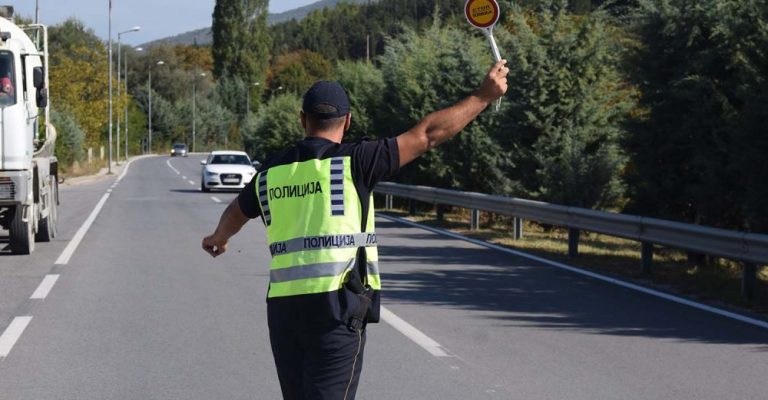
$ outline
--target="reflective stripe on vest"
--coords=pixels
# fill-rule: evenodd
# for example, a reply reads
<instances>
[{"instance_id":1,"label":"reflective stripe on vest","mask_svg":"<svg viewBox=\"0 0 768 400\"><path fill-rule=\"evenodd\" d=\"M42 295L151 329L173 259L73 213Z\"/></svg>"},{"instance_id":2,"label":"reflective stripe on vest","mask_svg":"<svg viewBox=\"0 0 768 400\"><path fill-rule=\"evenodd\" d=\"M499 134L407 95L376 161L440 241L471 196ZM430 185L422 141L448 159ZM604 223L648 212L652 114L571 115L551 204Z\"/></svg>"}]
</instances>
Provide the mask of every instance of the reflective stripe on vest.
<instances>
[{"instance_id":1,"label":"reflective stripe on vest","mask_svg":"<svg viewBox=\"0 0 768 400\"><path fill-rule=\"evenodd\" d=\"M273 257L277 255L292 253L300 251L339 248L347 248L372 247L377 245L376 233L360 233L358 234L320 236L305 238L298 238L281 242L277 242L270 244L270 252Z\"/></svg>"},{"instance_id":2,"label":"reflective stripe on vest","mask_svg":"<svg viewBox=\"0 0 768 400\"><path fill-rule=\"evenodd\" d=\"M331 208L331 216L345 216L344 201L344 158L332 158L331 161Z\"/></svg>"},{"instance_id":3,"label":"reflective stripe on vest","mask_svg":"<svg viewBox=\"0 0 768 400\"><path fill-rule=\"evenodd\" d=\"M366 247L367 264L367 283L375 290L381 289L374 226L373 200L371 195L367 232L360 232L362 217L362 207L351 173L351 157L338 157L321 160L315 159L273 167L258 174L256 187L259 203L266 226L272 260L270 270L270 286L268 298L330 292L341 289L354 265L354 261L359 247Z\"/></svg>"},{"instance_id":4,"label":"reflective stripe on vest","mask_svg":"<svg viewBox=\"0 0 768 400\"><path fill-rule=\"evenodd\" d=\"M265 222L267 226L271 225L271 215L269 207L268 199L267 178L268 170L259 175L257 190L258 200L262 209L262 213Z\"/></svg>"},{"instance_id":5,"label":"reflective stripe on vest","mask_svg":"<svg viewBox=\"0 0 768 400\"><path fill-rule=\"evenodd\" d=\"M270 271L270 281L273 283L278 283L298 280L341 275L341 274L350 272L354 265L351 259L349 262L325 263L304 265L296 267L281 269L274 269ZM378 262L367 262L367 268L368 274L379 275L379 267Z\"/></svg>"}]
</instances>

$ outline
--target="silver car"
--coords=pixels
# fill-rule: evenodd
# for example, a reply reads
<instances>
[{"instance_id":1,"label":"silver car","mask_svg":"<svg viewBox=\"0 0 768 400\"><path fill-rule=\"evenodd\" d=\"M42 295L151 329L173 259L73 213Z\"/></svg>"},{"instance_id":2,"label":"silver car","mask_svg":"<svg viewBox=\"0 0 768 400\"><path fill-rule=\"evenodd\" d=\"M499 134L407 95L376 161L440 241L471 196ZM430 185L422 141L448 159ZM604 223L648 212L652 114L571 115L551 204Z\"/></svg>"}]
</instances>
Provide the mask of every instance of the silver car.
<instances>
[{"instance_id":1,"label":"silver car","mask_svg":"<svg viewBox=\"0 0 768 400\"><path fill-rule=\"evenodd\" d=\"M170 152L170 157L179 156L187 157L188 155L188 150L186 144L181 143L178 143L174 144Z\"/></svg>"},{"instance_id":2,"label":"silver car","mask_svg":"<svg viewBox=\"0 0 768 400\"><path fill-rule=\"evenodd\" d=\"M256 173L255 166L260 164L257 162L252 162L245 152L237 151L215 151L209 154L207 159L201 162L202 166L201 191L208 192L211 190L239 190L245 187L251 180Z\"/></svg>"}]
</instances>

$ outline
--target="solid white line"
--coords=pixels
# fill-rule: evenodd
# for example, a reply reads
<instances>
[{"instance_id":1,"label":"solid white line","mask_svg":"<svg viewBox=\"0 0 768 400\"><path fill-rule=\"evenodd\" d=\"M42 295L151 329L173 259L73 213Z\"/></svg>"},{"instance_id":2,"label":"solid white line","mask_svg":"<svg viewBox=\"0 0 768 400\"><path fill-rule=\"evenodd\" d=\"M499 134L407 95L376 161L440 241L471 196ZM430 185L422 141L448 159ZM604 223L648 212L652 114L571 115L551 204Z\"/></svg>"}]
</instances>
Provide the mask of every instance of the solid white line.
<instances>
[{"instance_id":1,"label":"solid white line","mask_svg":"<svg viewBox=\"0 0 768 400\"><path fill-rule=\"evenodd\" d=\"M219 198L212 196L211 199L216 203L222 203L222 199L221 201Z\"/></svg>"},{"instance_id":2,"label":"solid white line","mask_svg":"<svg viewBox=\"0 0 768 400\"><path fill-rule=\"evenodd\" d=\"M16 317L6 329L2 336L0 336L0 358L4 358L8 356L10 352L26 328L32 320L32 316L25 316L21 317Z\"/></svg>"},{"instance_id":3,"label":"solid white line","mask_svg":"<svg viewBox=\"0 0 768 400\"><path fill-rule=\"evenodd\" d=\"M768 322L752 318L746 316L710 306L641 286L581 269L565 264L553 261L479 240L463 236L452 232L426 226L401 218L378 214L380 217L443 235L466 241L488 248L536 261L558 268L593 278L605 282L616 285L697 309L756 326L761 328L768 329Z\"/></svg>"},{"instance_id":4,"label":"solid white line","mask_svg":"<svg viewBox=\"0 0 768 400\"><path fill-rule=\"evenodd\" d=\"M188 181L191 185L195 185L196 183L194 181L190 180Z\"/></svg>"},{"instance_id":5,"label":"solid white line","mask_svg":"<svg viewBox=\"0 0 768 400\"><path fill-rule=\"evenodd\" d=\"M129 168L132 162L133 161L128 161L125 165L121 174L120 175L117 179L115 185L119 184L126 175Z\"/></svg>"},{"instance_id":6,"label":"solid white line","mask_svg":"<svg viewBox=\"0 0 768 400\"><path fill-rule=\"evenodd\" d=\"M413 326L384 307L380 306L381 319L383 320L431 354L436 357L451 357L451 355L438 343Z\"/></svg>"},{"instance_id":7,"label":"solid white line","mask_svg":"<svg viewBox=\"0 0 768 400\"><path fill-rule=\"evenodd\" d=\"M171 165L170 160L167 160L166 163L170 169L171 168L178 176L181 173L175 168Z\"/></svg>"},{"instance_id":8,"label":"solid white line","mask_svg":"<svg viewBox=\"0 0 768 400\"><path fill-rule=\"evenodd\" d=\"M78 230L73 238L55 262L56 265L66 265L88 231L103 207L110 195L108 192L101 199L87 219Z\"/></svg>"},{"instance_id":9,"label":"solid white line","mask_svg":"<svg viewBox=\"0 0 768 400\"><path fill-rule=\"evenodd\" d=\"M29 299L45 299L50 292L56 282L61 275L47 275L43 280L35 291Z\"/></svg>"}]
</instances>

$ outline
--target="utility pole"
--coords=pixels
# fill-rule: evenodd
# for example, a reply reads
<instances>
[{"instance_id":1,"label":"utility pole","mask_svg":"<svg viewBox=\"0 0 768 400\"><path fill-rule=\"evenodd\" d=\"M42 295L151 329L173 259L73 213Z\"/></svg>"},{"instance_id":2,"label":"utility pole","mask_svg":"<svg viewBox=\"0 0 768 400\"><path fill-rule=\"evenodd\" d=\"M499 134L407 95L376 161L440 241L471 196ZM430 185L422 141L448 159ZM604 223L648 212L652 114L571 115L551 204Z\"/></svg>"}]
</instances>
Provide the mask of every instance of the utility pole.
<instances>
[{"instance_id":1,"label":"utility pole","mask_svg":"<svg viewBox=\"0 0 768 400\"><path fill-rule=\"evenodd\" d=\"M198 76L202 77L206 76L206 73L195 74L193 81L193 97L192 106L193 110L192 123L192 153L196 152L196 85Z\"/></svg>"},{"instance_id":2,"label":"utility pole","mask_svg":"<svg viewBox=\"0 0 768 400\"><path fill-rule=\"evenodd\" d=\"M129 152L129 146L128 135L129 131L128 124L128 105L126 102L125 109L125 147L125 159L128 160ZM125 90L126 96L128 93L128 57L126 53L125 60L125 77L124 81L125 85ZM139 47L134 50L137 52L143 51L143 48Z\"/></svg>"},{"instance_id":3,"label":"utility pole","mask_svg":"<svg viewBox=\"0 0 768 400\"><path fill-rule=\"evenodd\" d=\"M109 138L108 142L109 146L108 167L108 174L112 174L111 163L112 165L112 150L113 118L112 79L113 72L112 57L112 35L111 37L112 0L109 0L109 39L108 49L109 65Z\"/></svg>"},{"instance_id":4,"label":"utility pole","mask_svg":"<svg viewBox=\"0 0 768 400\"><path fill-rule=\"evenodd\" d=\"M35 11L35 24L39 24L39 0L36 0Z\"/></svg>"},{"instance_id":5,"label":"utility pole","mask_svg":"<svg viewBox=\"0 0 768 400\"><path fill-rule=\"evenodd\" d=\"M152 152L152 104L152 79L151 70L152 66L150 63L149 70L149 77L148 81L149 89L149 113L148 126L149 130L148 135L148 153L151 154ZM157 61L156 65L164 65L164 61Z\"/></svg>"},{"instance_id":6,"label":"utility pole","mask_svg":"<svg viewBox=\"0 0 768 400\"><path fill-rule=\"evenodd\" d=\"M139 31L140 27L136 26L128 30L118 33L118 44L117 81L117 96L120 100L121 80L121 72L120 74L121 66L121 36L124 34ZM116 143L117 147L116 152L116 162L119 166L120 150L120 119L118 115L116 129L117 134ZM125 92L127 95L127 87Z\"/></svg>"},{"instance_id":7,"label":"utility pole","mask_svg":"<svg viewBox=\"0 0 768 400\"><path fill-rule=\"evenodd\" d=\"M151 86L152 88L151 81L151 64L149 68L148 89L148 104L149 102L148 111L148 143L147 154L151 154L151 149L152 127L152 91Z\"/></svg>"}]
</instances>

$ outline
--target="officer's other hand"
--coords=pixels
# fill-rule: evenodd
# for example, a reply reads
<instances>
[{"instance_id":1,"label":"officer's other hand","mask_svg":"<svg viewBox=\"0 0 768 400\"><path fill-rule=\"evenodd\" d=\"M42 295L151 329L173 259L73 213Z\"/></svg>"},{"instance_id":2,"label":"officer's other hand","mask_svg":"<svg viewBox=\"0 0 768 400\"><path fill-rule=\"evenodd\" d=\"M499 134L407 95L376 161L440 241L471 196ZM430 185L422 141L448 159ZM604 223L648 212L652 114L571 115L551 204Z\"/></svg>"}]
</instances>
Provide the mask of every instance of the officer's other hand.
<instances>
[{"instance_id":1,"label":"officer's other hand","mask_svg":"<svg viewBox=\"0 0 768 400\"><path fill-rule=\"evenodd\" d=\"M227 246L227 241L223 241L215 237L215 235L210 235L212 236L205 237L202 242L202 248L209 254L214 258L226 252Z\"/></svg>"},{"instance_id":2,"label":"officer's other hand","mask_svg":"<svg viewBox=\"0 0 768 400\"><path fill-rule=\"evenodd\" d=\"M487 74L480 88L476 94L481 98L489 103L492 102L505 94L508 88L507 79L507 75L510 69L506 67L507 60L501 60L492 66Z\"/></svg>"}]
</instances>

